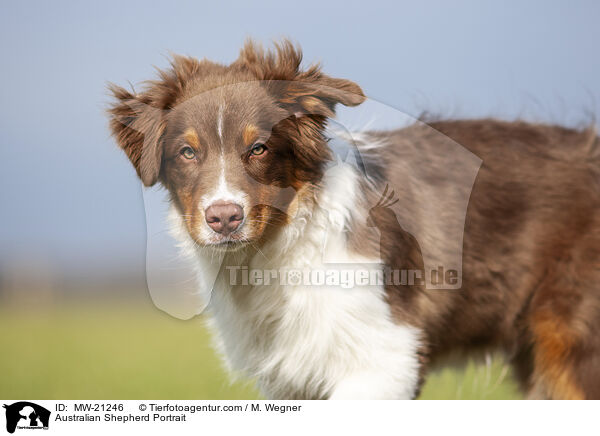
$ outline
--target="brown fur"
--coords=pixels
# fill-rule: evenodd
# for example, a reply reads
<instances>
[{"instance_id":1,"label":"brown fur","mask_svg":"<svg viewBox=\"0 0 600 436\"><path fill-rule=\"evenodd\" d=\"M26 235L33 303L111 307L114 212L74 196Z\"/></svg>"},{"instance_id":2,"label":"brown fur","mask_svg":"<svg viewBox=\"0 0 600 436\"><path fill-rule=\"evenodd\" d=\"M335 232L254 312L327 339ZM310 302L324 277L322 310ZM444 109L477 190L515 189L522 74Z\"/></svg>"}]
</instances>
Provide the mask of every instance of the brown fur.
<instances>
[{"instance_id":1,"label":"brown fur","mask_svg":"<svg viewBox=\"0 0 600 436\"><path fill-rule=\"evenodd\" d=\"M382 203L370 210L370 225L378 227L381 236L375 239L365 226L354 223L348 239L351 247L363 254L380 254L389 268L423 270L423 250L413 232L421 227L424 215L410 186L423 181L433 186L442 182L443 163L438 149L448 140L458 143L483 161L471 193L464 226L462 287L454 290L427 290L422 283L385 286L394 319L420 327L425 335L421 352L422 374L433 364L453 352L497 348L506 352L524 389L532 395L548 398L600 398L600 279L600 140L592 129L581 131L554 126L487 119L466 121L438 121L426 126L419 123L398 131L370 133L370 138L386 145L364 156L375 186L364 183L364 207L370 208L377 204L384 186L390 186L403 204L399 212ZM300 195L310 195L318 186L330 154L323 132L328 117L333 116L336 104L355 106L365 99L359 86L348 80L327 77L317 65L301 70L301 52L286 41L269 53L249 42L234 63L228 66L176 56L169 68L137 94L111 84L115 102L109 111L111 130L146 186L161 181L186 220L189 232L200 245L210 244L197 233L204 217L196 205L218 176L218 155L222 151L235 186L247 186L252 200L250 241L261 242L293 217ZM215 127L219 104L226 102L224 136L218 139ZM267 145L268 153L255 158L249 154L248 147L258 140ZM179 152L186 142L197 150L192 164L183 161ZM406 165L418 167L421 180L415 180Z\"/></svg>"},{"instance_id":2,"label":"brown fur","mask_svg":"<svg viewBox=\"0 0 600 436\"><path fill-rule=\"evenodd\" d=\"M277 46L276 53L266 52L249 42L241 52L239 59L230 66L175 55L169 70L159 72L159 80L148 81L141 93L133 93L114 85L109 86L116 100L109 110L111 128L114 136L131 161L145 185L149 186L160 180L169 190L174 203L186 218L185 222L192 237L202 246L210 242L203 239L198 231L204 220L203 211L198 209L200 198L210 190L219 176L219 153L223 154L229 174L238 174L230 183L236 188L249 187L251 210L246 212L251 230L246 235L232 234L232 240L261 243L267 225L278 226L287 220L283 215L293 198L292 193L301 189L303 185L317 183L323 172L323 165L331 158L323 133L327 116L333 115L335 104L356 105L365 99L359 87L350 81L328 77L316 65L303 72L300 68L301 52L287 41ZM256 141L262 141L269 151L259 157L251 156L248 148ZM182 160L179 153L186 144L196 148L194 163ZM219 110L224 110L223 138L217 137Z\"/></svg>"},{"instance_id":3,"label":"brown fur","mask_svg":"<svg viewBox=\"0 0 600 436\"><path fill-rule=\"evenodd\" d=\"M198 134L194 128L188 128L184 133L184 138L187 144L188 144L197 151L200 151L200 141L198 135Z\"/></svg>"},{"instance_id":4,"label":"brown fur","mask_svg":"<svg viewBox=\"0 0 600 436\"><path fill-rule=\"evenodd\" d=\"M258 138L258 128L253 125L249 124L244 128L243 133L243 141L246 146L249 146L253 144Z\"/></svg>"},{"instance_id":5,"label":"brown fur","mask_svg":"<svg viewBox=\"0 0 600 436\"><path fill-rule=\"evenodd\" d=\"M426 126L417 125L393 132L374 133L373 137L388 144L378 151L384 181L402 194L403 187L410 185L410 175L395 165L395 154L417 155L434 168L439 157L433 150L449 137L484 160L471 193L465 224L463 247L463 282L460 290L426 290L423 285L386 287L396 319L417 324L427 333L423 354L430 365L457 351L469 352L484 349L502 349L513 363L522 386L532 396L557 399L600 398L600 340L595 333L600 327L600 141L592 129L580 131L554 126L487 120L470 121L439 121ZM422 258L417 240L399 226L397 217L389 212L372 210L380 229L392 238L380 243L380 249L387 265L397 268L421 268ZM414 208L405 212L404 223L416 220ZM433 184L440 178L432 171L427 182Z\"/></svg>"}]
</instances>

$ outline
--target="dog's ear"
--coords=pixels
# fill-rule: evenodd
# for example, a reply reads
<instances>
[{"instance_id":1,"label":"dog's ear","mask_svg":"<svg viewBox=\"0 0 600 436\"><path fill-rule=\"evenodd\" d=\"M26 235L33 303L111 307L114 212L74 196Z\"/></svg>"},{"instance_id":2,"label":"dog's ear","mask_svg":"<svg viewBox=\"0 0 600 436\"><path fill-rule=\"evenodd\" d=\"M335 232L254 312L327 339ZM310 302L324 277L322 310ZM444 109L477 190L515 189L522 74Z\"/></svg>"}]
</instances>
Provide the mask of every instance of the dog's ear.
<instances>
[{"instance_id":1,"label":"dog's ear","mask_svg":"<svg viewBox=\"0 0 600 436\"><path fill-rule=\"evenodd\" d=\"M144 95L137 95L110 83L109 88L116 101L108 111L110 115L110 129L118 144L126 154L135 168L139 177L145 186L152 186L158 179L162 155L161 139L166 124L164 115L162 110L150 105L151 101Z\"/></svg>"},{"instance_id":2,"label":"dog's ear","mask_svg":"<svg viewBox=\"0 0 600 436\"><path fill-rule=\"evenodd\" d=\"M113 84L109 84L108 88L115 100L108 110L111 131L117 142L130 159L144 185L151 186L157 182L160 172L163 149L162 139L165 132L169 112L177 103L182 94L187 82L198 72L199 62L193 58L174 56L169 69L165 70L158 70L159 79L147 82L146 87L141 93L134 93Z\"/></svg>"},{"instance_id":3,"label":"dog's ear","mask_svg":"<svg viewBox=\"0 0 600 436\"><path fill-rule=\"evenodd\" d=\"M335 116L335 106L339 103L348 106L355 106L361 104L366 98L360 86L349 80L329 77L322 72L319 65L313 65L302 71L300 67L302 59L302 53L299 47L295 47L290 41L284 39L282 43L275 44L275 52L265 52L262 48L251 41L247 42L242 50L238 59L233 65L249 70L260 80L265 81L265 85L280 104L298 117L305 115L309 116L314 115L318 116L331 117Z\"/></svg>"}]
</instances>

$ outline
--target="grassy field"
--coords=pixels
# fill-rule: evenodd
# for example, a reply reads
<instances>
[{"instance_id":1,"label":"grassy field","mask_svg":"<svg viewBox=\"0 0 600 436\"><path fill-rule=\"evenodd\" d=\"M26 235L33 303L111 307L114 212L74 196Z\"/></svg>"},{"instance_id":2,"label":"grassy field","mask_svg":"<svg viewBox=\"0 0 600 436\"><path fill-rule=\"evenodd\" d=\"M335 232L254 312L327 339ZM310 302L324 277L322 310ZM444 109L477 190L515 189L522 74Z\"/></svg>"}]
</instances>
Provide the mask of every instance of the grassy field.
<instances>
[{"instance_id":1,"label":"grassy field","mask_svg":"<svg viewBox=\"0 0 600 436\"><path fill-rule=\"evenodd\" d=\"M139 306L117 303L100 305L84 304L46 308L43 312L0 307L0 398L11 399L250 399L261 398L251 382L230 383L211 347L208 335L199 318L188 321L177 320L161 312L150 304ZM422 399L519 399L515 385L501 362L496 359L489 365L476 365L470 362L464 370L445 369L430 376L421 395Z\"/></svg>"}]
</instances>

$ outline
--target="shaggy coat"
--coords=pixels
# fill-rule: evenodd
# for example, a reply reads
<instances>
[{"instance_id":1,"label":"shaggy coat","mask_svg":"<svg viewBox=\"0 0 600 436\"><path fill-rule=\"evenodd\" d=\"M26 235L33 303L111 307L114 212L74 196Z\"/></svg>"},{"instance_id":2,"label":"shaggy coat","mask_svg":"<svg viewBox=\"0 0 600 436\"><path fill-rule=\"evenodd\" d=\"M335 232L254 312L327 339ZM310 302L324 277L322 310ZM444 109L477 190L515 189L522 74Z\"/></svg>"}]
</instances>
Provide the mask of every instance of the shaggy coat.
<instances>
[{"instance_id":1,"label":"shaggy coat","mask_svg":"<svg viewBox=\"0 0 600 436\"><path fill-rule=\"evenodd\" d=\"M575 130L556 126L486 119L478 120L420 122L395 131L348 133L361 165L333 161L325 128L337 105L356 106L366 99L356 83L326 76L317 65L302 70L300 49L285 41L270 53L249 42L230 66L176 55L170 67L138 93L110 85L115 100L109 110L111 131L147 187L160 182L170 193L172 230L198 267L198 287L212 294L207 310L217 346L230 370L255 378L266 396L276 398L416 398L428 369L451 355L500 349L512 364L523 390L532 398L600 398L600 262L600 140L593 129ZM272 281L250 284L231 279L241 269L314 271L332 268L378 274L392 270L401 278L343 286L339 284ZM445 270L439 277L431 274L438 266Z\"/></svg>"}]
</instances>

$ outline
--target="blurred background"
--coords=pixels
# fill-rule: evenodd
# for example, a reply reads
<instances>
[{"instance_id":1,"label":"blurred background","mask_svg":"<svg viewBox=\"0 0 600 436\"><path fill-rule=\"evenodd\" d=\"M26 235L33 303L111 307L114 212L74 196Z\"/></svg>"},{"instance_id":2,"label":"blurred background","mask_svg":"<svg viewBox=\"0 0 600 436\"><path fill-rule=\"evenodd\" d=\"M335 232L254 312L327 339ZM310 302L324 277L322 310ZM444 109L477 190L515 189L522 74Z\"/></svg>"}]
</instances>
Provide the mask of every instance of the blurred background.
<instances>
[{"instance_id":1,"label":"blurred background","mask_svg":"<svg viewBox=\"0 0 600 436\"><path fill-rule=\"evenodd\" d=\"M309 0L300 2L115 2L29 2L3 1L0 7L0 42L3 56L0 71L0 220L0 398L58 399L63 398L144 399L196 398L217 399L254 398L258 395L251 381L229 382L212 350L200 316L184 322L156 309L145 286L146 220L141 185L129 163L110 137L104 112L107 102L106 83L135 84L155 76L154 66L166 67L171 51L226 63L233 61L247 36L267 44L285 35L302 45L306 62L321 61L328 74L357 81L369 97L414 117L425 111L450 117L482 117L519 118L578 126L594 121L600 108L599 3L594 1L519 1L499 2L426 0L418 2L349 1L327 2ZM509 372L497 356L485 362L437 372L427 383L422 398L519 398Z\"/></svg>"}]
</instances>

